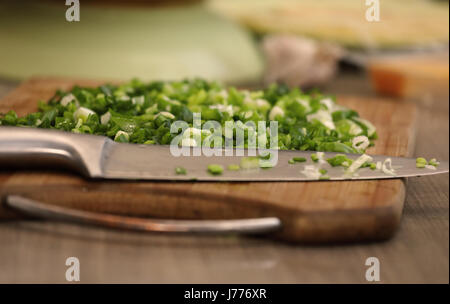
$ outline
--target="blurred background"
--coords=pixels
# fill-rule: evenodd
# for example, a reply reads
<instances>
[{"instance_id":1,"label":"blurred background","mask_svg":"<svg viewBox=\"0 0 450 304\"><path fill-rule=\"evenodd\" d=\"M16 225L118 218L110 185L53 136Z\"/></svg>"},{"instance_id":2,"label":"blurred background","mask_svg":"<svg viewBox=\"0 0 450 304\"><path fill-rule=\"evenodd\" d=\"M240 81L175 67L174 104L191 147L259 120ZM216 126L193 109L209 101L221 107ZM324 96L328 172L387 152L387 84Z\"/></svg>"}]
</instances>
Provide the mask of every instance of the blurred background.
<instances>
[{"instance_id":1,"label":"blurred background","mask_svg":"<svg viewBox=\"0 0 450 304\"><path fill-rule=\"evenodd\" d=\"M0 1L0 77L6 81L19 81L36 75L115 80L126 80L135 77L145 80L203 77L228 83L249 86L259 86L272 82L283 82L292 86L334 88L336 82L348 80L347 88L351 88L352 77L368 76L366 86L378 94L401 98L427 98L436 91L448 90L448 64L449 18L448 1L414 0L380 1L379 22L370 22L365 18L369 6L362 0L175 0L170 1L146 0L121 1L91 0L80 1L80 22L68 22L65 17L67 8L64 1Z\"/></svg>"}]
</instances>

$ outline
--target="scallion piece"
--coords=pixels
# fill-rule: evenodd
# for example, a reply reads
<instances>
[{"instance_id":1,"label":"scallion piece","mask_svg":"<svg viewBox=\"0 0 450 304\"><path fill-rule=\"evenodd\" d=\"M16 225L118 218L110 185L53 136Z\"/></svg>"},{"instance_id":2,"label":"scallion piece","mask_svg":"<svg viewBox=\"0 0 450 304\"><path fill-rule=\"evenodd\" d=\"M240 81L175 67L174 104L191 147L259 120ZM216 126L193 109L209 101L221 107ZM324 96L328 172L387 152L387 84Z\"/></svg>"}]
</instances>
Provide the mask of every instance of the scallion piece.
<instances>
[{"instance_id":1,"label":"scallion piece","mask_svg":"<svg viewBox=\"0 0 450 304\"><path fill-rule=\"evenodd\" d=\"M257 157L244 157L241 159L240 166L243 169L254 169L259 168L259 164L260 159Z\"/></svg>"},{"instance_id":2,"label":"scallion piece","mask_svg":"<svg viewBox=\"0 0 450 304\"><path fill-rule=\"evenodd\" d=\"M175 169L175 173L178 175L186 175L187 173L186 169L182 167L176 167Z\"/></svg>"},{"instance_id":3,"label":"scallion piece","mask_svg":"<svg viewBox=\"0 0 450 304\"><path fill-rule=\"evenodd\" d=\"M260 155L259 158L263 160L269 160L271 158L271 154L270 152L265 155Z\"/></svg>"},{"instance_id":4,"label":"scallion piece","mask_svg":"<svg viewBox=\"0 0 450 304\"><path fill-rule=\"evenodd\" d=\"M352 160L347 157L348 156L341 154L339 154L331 158L327 159L327 161L330 165L334 167L338 166L342 166L347 167L352 163Z\"/></svg>"},{"instance_id":5,"label":"scallion piece","mask_svg":"<svg viewBox=\"0 0 450 304\"><path fill-rule=\"evenodd\" d=\"M213 175L221 175L223 172L224 171L223 166L216 164L209 164L207 168L208 172Z\"/></svg>"},{"instance_id":6,"label":"scallion piece","mask_svg":"<svg viewBox=\"0 0 450 304\"><path fill-rule=\"evenodd\" d=\"M302 157L294 157L291 159L295 162L306 162L306 158Z\"/></svg>"},{"instance_id":7,"label":"scallion piece","mask_svg":"<svg viewBox=\"0 0 450 304\"><path fill-rule=\"evenodd\" d=\"M428 163L430 165L436 167L440 164L437 160L436 158L432 158Z\"/></svg>"},{"instance_id":8,"label":"scallion piece","mask_svg":"<svg viewBox=\"0 0 450 304\"><path fill-rule=\"evenodd\" d=\"M416 160L416 167L419 168L425 168L428 164L427 160L426 159L422 157L418 157Z\"/></svg>"},{"instance_id":9,"label":"scallion piece","mask_svg":"<svg viewBox=\"0 0 450 304\"><path fill-rule=\"evenodd\" d=\"M125 143L129 142L129 134L123 131L118 131L115 136L114 141L119 142Z\"/></svg>"},{"instance_id":10,"label":"scallion piece","mask_svg":"<svg viewBox=\"0 0 450 304\"><path fill-rule=\"evenodd\" d=\"M240 166L236 164L232 164L228 165L227 169L230 171L238 171L240 170Z\"/></svg>"}]
</instances>

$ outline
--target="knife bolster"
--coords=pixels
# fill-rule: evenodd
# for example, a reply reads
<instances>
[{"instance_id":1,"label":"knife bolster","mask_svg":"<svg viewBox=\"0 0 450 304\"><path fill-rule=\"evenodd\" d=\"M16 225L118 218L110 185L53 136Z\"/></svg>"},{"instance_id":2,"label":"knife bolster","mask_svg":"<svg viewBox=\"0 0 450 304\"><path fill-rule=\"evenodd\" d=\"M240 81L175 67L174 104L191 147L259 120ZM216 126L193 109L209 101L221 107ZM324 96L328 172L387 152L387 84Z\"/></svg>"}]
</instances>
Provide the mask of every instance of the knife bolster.
<instances>
[{"instance_id":1,"label":"knife bolster","mask_svg":"<svg viewBox=\"0 0 450 304\"><path fill-rule=\"evenodd\" d=\"M76 134L67 132L18 127L0 127L0 163L2 167L23 168L50 167L59 169L60 168L74 170L87 177L98 177L102 175L102 155L105 144L109 139L103 137L83 134Z\"/></svg>"}]
</instances>

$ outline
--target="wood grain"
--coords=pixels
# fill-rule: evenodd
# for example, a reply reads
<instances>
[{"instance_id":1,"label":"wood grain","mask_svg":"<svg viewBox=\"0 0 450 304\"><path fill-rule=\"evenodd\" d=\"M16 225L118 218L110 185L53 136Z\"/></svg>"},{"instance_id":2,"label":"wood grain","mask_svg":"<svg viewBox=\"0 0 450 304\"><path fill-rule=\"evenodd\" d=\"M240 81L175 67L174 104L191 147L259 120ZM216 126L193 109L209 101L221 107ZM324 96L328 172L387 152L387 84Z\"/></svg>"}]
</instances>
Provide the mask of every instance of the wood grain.
<instances>
[{"instance_id":1,"label":"wood grain","mask_svg":"<svg viewBox=\"0 0 450 304\"><path fill-rule=\"evenodd\" d=\"M336 182L224 183L112 182L95 182L84 180L77 176L61 172L4 172L0 173L0 193L4 195L10 193L19 194L48 203L94 211L128 215L173 218L203 219L208 218L238 218L268 216L277 216L283 221L284 229L275 236L286 240L300 242L327 242L384 239L392 236L398 226L401 216L405 194L405 188L402 180L378 181ZM414 142L415 107L410 104L377 99L342 96L338 98L339 103L355 109L360 112L361 116L374 122L378 129L379 139L370 153L405 156L410 155ZM23 84L0 102L0 113L14 108L20 116L36 109L37 99L47 100L57 89L68 89L75 84L86 85L96 85L101 82L81 80L69 80L49 78L35 78ZM0 216L4 218L13 218L19 216L8 210L0 209Z\"/></svg>"}]
</instances>

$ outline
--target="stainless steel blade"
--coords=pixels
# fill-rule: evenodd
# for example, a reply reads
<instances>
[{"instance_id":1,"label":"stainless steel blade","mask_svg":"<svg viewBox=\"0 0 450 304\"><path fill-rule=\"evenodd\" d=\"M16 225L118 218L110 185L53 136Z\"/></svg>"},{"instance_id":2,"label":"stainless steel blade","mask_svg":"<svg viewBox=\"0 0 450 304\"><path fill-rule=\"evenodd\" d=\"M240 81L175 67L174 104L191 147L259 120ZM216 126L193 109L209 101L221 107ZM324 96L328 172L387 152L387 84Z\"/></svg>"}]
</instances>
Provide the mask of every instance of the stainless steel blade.
<instances>
[{"instance_id":1,"label":"stainless steel blade","mask_svg":"<svg viewBox=\"0 0 450 304\"><path fill-rule=\"evenodd\" d=\"M430 175L448 172L449 166L448 161L444 161L434 170L425 168L421 169L416 168L416 160L412 158L390 157L396 172L394 176L386 174L380 170L372 170L368 168L359 169L356 175L350 177L346 175L343 167L331 167L328 163L320 164L312 162L311 157L312 152L272 150L278 158L277 165L269 169L253 169L234 171L227 170L227 166L231 164L239 164L242 156L226 156L225 151L221 150L222 156L207 156L202 153L194 154L194 148L190 150L192 156L173 156L169 146L125 144L114 142L106 137L32 128L8 127L0 127L0 165L5 166L15 166L66 167L75 170L88 177L93 178L146 180L188 180L211 181L301 181L318 180L307 176L301 172L305 166L315 166L325 169L330 180L336 180L353 179L357 180L398 178ZM225 168L224 173L215 177L206 171L209 164L219 164ZM308 160L304 163L289 164L288 161L294 157L303 157ZM176 175L175 168L181 166L187 170L187 175ZM373 162L384 162L389 156L373 156ZM248 150L239 150L235 149L231 155L236 155L239 151L248 156ZM354 160L361 156L356 154L347 154L348 157ZM325 158L333 157L338 153L325 153ZM202 152L199 148L195 152Z\"/></svg>"},{"instance_id":2,"label":"stainless steel blade","mask_svg":"<svg viewBox=\"0 0 450 304\"><path fill-rule=\"evenodd\" d=\"M259 168L235 171L226 170L229 164L239 164L242 157L236 156L192 156L194 150L191 150L191 156L182 156L176 157L172 155L168 146L156 146L128 144L120 144L111 142L106 145L102 165L102 178L145 180L187 180L210 181L309 181L318 179L305 176L302 171L305 165L315 165L327 170L327 174L331 180L344 180L350 177L345 175L344 167L331 167L328 163L322 164L315 163L310 159L313 152L293 151L278 151L278 161L275 167L264 169ZM434 170L423 168L416 168L416 158L393 157L374 155L373 162L384 162L387 158L391 158L396 175L392 176L384 173L380 170L372 170L368 168L359 169L355 175L349 179L357 180L398 178L430 175L448 172L449 168L448 162L444 161ZM207 170L208 164L218 164L224 167L223 174L216 176L211 175ZM305 157L308 162L291 164L287 162L294 157ZM180 166L186 169L187 175L179 175L175 174L175 168ZM356 154L347 154L348 157L354 160L361 156ZM325 158L332 157L339 153L326 152Z\"/></svg>"}]
</instances>

